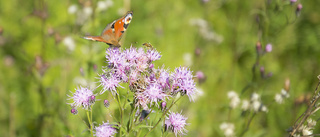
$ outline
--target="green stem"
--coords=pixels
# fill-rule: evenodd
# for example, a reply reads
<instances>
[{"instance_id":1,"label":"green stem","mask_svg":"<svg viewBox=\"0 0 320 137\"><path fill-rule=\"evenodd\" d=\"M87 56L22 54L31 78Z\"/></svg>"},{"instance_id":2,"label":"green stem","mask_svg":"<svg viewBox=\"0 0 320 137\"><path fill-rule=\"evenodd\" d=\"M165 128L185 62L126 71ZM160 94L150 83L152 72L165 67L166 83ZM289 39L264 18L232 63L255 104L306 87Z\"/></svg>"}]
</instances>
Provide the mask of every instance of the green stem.
<instances>
[{"instance_id":1,"label":"green stem","mask_svg":"<svg viewBox=\"0 0 320 137\"><path fill-rule=\"evenodd\" d=\"M120 115L120 122L119 129L120 127L119 133L120 137L121 137L122 132L121 131L123 121L122 116L123 118L123 111L120 101L120 96L119 98L120 94L119 96L120 92L118 95L118 93L116 94L119 107Z\"/></svg>"},{"instance_id":2,"label":"green stem","mask_svg":"<svg viewBox=\"0 0 320 137\"><path fill-rule=\"evenodd\" d=\"M93 133L92 120L92 115L91 117L89 111L87 111L87 117L89 122L90 128L90 132L92 137L93 137Z\"/></svg>"}]
</instances>

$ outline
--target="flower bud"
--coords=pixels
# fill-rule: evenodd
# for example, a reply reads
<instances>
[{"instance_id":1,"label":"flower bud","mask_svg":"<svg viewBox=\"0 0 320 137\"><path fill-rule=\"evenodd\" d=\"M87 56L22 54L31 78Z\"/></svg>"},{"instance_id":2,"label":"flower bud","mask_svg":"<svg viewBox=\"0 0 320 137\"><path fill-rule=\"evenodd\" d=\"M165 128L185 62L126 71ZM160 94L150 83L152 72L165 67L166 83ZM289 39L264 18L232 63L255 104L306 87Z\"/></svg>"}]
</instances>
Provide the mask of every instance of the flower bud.
<instances>
[{"instance_id":1,"label":"flower bud","mask_svg":"<svg viewBox=\"0 0 320 137\"><path fill-rule=\"evenodd\" d=\"M257 42L256 46L256 50L259 55L262 53L262 49L261 44L260 42Z\"/></svg>"},{"instance_id":2,"label":"flower bud","mask_svg":"<svg viewBox=\"0 0 320 137\"><path fill-rule=\"evenodd\" d=\"M197 79L198 77L199 83L203 83L206 79L206 77L202 71L197 71L196 74Z\"/></svg>"},{"instance_id":3,"label":"flower bud","mask_svg":"<svg viewBox=\"0 0 320 137\"><path fill-rule=\"evenodd\" d=\"M166 107L166 102L162 102L161 105L161 110L164 111Z\"/></svg>"},{"instance_id":4,"label":"flower bud","mask_svg":"<svg viewBox=\"0 0 320 137\"><path fill-rule=\"evenodd\" d=\"M104 101L104 105L107 109L110 105L109 101L105 99Z\"/></svg>"},{"instance_id":5,"label":"flower bud","mask_svg":"<svg viewBox=\"0 0 320 137\"><path fill-rule=\"evenodd\" d=\"M95 101L95 96L93 95L89 97L90 104L91 102L93 104Z\"/></svg>"},{"instance_id":6,"label":"flower bud","mask_svg":"<svg viewBox=\"0 0 320 137\"><path fill-rule=\"evenodd\" d=\"M262 78L266 77L265 76L265 68L264 67L260 67L260 73Z\"/></svg>"},{"instance_id":7,"label":"flower bud","mask_svg":"<svg viewBox=\"0 0 320 137\"><path fill-rule=\"evenodd\" d=\"M296 11L296 16L299 16L301 12L302 8L303 7L301 3L300 2L297 6Z\"/></svg>"},{"instance_id":8,"label":"flower bud","mask_svg":"<svg viewBox=\"0 0 320 137\"><path fill-rule=\"evenodd\" d=\"M71 111L72 114L76 115L78 112L76 108L72 108Z\"/></svg>"}]
</instances>

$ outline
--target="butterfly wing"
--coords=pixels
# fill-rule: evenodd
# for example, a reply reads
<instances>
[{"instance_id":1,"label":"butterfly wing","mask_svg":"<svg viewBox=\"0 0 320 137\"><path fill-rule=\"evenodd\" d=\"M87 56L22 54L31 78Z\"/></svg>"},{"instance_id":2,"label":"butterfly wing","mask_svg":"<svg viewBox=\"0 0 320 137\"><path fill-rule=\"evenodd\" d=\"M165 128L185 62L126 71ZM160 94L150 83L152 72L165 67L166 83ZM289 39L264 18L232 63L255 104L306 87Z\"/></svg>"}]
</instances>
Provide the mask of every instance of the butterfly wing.
<instances>
[{"instance_id":1,"label":"butterfly wing","mask_svg":"<svg viewBox=\"0 0 320 137\"><path fill-rule=\"evenodd\" d=\"M95 41L104 42L111 46L117 46L117 47L121 46L119 43L120 39L122 38L123 34L126 30L132 19L133 12L129 11L122 17L114 21L106 26L106 27L101 34L101 36L89 36L83 37L86 39Z\"/></svg>"}]
</instances>

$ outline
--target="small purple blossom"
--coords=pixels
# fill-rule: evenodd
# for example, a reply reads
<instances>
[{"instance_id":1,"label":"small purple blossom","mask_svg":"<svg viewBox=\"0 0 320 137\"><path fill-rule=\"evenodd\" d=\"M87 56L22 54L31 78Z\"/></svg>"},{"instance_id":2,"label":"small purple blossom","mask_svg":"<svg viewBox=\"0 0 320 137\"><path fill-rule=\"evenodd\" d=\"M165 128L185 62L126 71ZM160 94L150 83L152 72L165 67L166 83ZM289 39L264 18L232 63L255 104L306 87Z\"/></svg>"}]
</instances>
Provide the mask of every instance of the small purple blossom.
<instances>
[{"instance_id":1,"label":"small purple blossom","mask_svg":"<svg viewBox=\"0 0 320 137\"><path fill-rule=\"evenodd\" d=\"M91 96L94 96L92 90L91 90L87 88L79 87L81 88L76 89L76 90L73 94L72 96L68 96L71 97L68 99L73 99L74 102L69 104L74 107L78 107L82 106L84 109L88 109L92 104L92 102L90 100Z\"/></svg>"},{"instance_id":2,"label":"small purple blossom","mask_svg":"<svg viewBox=\"0 0 320 137\"><path fill-rule=\"evenodd\" d=\"M174 132L175 136L177 136L179 134L181 136L186 134L184 133L188 131L185 128L186 124L187 126L186 120L188 119L179 113L172 113L172 111L166 119L165 122L165 126L166 130L168 130L172 132Z\"/></svg>"},{"instance_id":3,"label":"small purple blossom","mask_svg":"<svg viewBox=\"0 0 320 137\"><path fill-rule=\"evenodd\" d=\"M294 3L298 1L296 0L290 0L290 3L293 4Z\"/></svg>"},{"instance_id":4,"label":"small purple blossom","mask_svg":"<svg viewBox=\"0 0 320 137\"><path fill-rule=\"evenodd\" d=\"M157 103L159 100L163 100L169 95L167 95L164 93L163 92L161 87L159 87L161 86L155 83L154 83L149 85L144 93L146 97L150 100L151 103L154 102L158 105Z\"/></svg>"},{"instance_id":5,"label":"small purple blossom","mask_svg":"<svg viewBox=\"0 0 320 137\"><path fill-rule=\"evenodd\" d=\"M95 136L98 137L113 137L116 132L117 134L117 130L111 126L108 122L106 123L102 122L104 123L102 124L97 127L95 127Z\"/></svg>"},{"instance_id":6,"label":"small purple blossom","mask_svg":"<svg viewBox=\"0 0 320 137\"><path fill-rule=\"evenodd\" d=\"M265 48L266 53L267 52L271 52L272 50L272 45L269 43L268 43Z\"/></svg>"},{"instance_id":7,"label":"small purple blossom","mask_svg":"<svg viewBox=\"0 0 320 137\"><path fill-rule=\"evenodd\" d=\"M120 81L121 80L117 79L115 75L111 73L107 74L104 74L100 75L100 81L101 85L103 88L103 90L99 93L102 94L107 90L111 91L113 94L116 93L116 88L118 87L122 87L119 85Z\"/></svg>"}]
</instances>

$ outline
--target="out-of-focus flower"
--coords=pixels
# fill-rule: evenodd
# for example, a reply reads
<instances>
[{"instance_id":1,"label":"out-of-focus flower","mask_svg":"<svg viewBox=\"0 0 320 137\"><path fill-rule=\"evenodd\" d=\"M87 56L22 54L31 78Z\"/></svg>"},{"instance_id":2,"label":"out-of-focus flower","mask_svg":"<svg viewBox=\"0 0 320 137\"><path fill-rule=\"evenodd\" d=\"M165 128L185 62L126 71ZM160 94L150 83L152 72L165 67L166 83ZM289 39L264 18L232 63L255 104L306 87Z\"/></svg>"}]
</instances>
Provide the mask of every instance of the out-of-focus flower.
<instances>
[{"instance_id":1,"label":"out-of-focus flower","mask_svg":"<svg viewBox=\"0 0 320 137\"><path fill-rule=\"evenodd\" d=\"M74 41L72 37L68 36L64 38L63 42L65 46L66 46L69 51L74 51L74 50L76 46Z\"/></svg>"},{"instance_id":2,"label":"out-of-focus flower","mask_svg":"<svg viewBox=\"0 0 320 137\"><path fill-rule=\"evenodd\" d=\"M297 6L296 11L296 16L299 16L303 7L301 3L300 2Z\"/></svg>"},{"instance_id":3,"label":"out-of-focus flower","mask_svg":"<svg viewBox=\"0 0 320 137\"><path fill-rule=\"evenodd\" d=\"M95 127L95 134L93 134L97 137L113 137L116 132L117 134L117 130L111 126L108 122L106 123L102 122L104 123L102 124L97 127Z\"/></svg>"},{"instance_id":4,"label":"out-of-focus flower","mask_svg":"<svg viewBox=\"0 0 320 137\"><path fill-rule=\"evenodd\" d=\"M297 0L290 0L290 3L293 4L297 2Z\"/></svg>"},{"instance_id":5,"label":"out-of-focus flower","mask_svg":"<svg viewBox=\"0 0 320 137\"><path fill-rule=\"evenodd\" d=\"M302 135L304 136L307 136L313 134L313 129L306 126L305 125L302 131Z\"/></svg>"},{"instance_id":6,"label":"out-of-focus flower","mask_svg":"<svg viewBox=\"0 0 320 137\"><path fill-rule=\"evenodd\" d=\"M192 66L193 62L192 59L192 55L189 53L185 53L184 55L183 53L184 64L187 66Z\"/></svg>"},{"instance_id":7,"label":"out-of-focus flower","mask_svg":"<svg viewBox=\"0 0 320 137\"><path fill-rule=\"evenodd\" d=\"M187 126L186 120L188 119L179 113L173 113L172 111L166 119L165 122L165 126L166 130L173 132L176 136L178 135L182 136L183 134L184 136L187 131L185 128L186 124Z\"/></svg>"},{"instance_id":8,"label":"out-of-focus flower","mask_svg":"<svg viewBox=\"0 0 320 137\"><path fill-rule=\"evenodd\" d=\"M256 45L256 50L259 55L262 54L262 47L260 42L257 42Z\"/></svg>"},{"instance_id":9,"label":"out-of-focus flower","mask_svg":"<svg viewBox=\"0 0 320 137\"><path fill-rule=\"evenodd\" d=\"M199 81L199 83L203 83L206 79L206 78L205 74L201 71L197 71L196 74L196 76Z\"/></svg>"},{"instance_id":10,"label":"out-of-focus flower","mask_svg":"<svg viewBox=\"0 0 320 137\"><path fill-rule=\"evenodd\" d=\"M74 5L70 5L68 9L68 13L71 14L75 14L77 11L78 10L77 5L73 4Z\"/></svg>"},{"instance_id":11,"label":"out-of-focus flower","mask_svg":"<svg viewBox=\"0 0 320 137\"><path fill-rule=\"evenodd\" d=\"M316 126L316 121L310 118L307 120L307 126L310 128L314 128L315 124Z\"/></svg>"},{"instance_id":12,"label":"out-of-focus flower","mask_svg":"<svg viewBox=\"0 0 320 137\"><path fill-rule=\"evenodd\" d=\"M250 102L249 101L244 99L243 101L242 99L242 104L241 109L244 111L248 110L250 107Z\"/></svg>"},{"instance_id":13,"label":"out-of-focus flower","mask_svg":"<svg viewBox=\"0 0 320 137\"><path fill-rule=\"evenodd\" d=\"M266 53L267 52L271 52L272 50L272 45L269 43L268 43L265 48Z\"/></svg>"},{"instance_id":14,"label":"out-of-focus flower","mask_svg":"<svg viewBox=\"0 0 320 137\"><path fill-rule=\"evenodd\" d=\"M97 9L95 10L99 11L103 11L106 10L110 7L112 7L114 3L113 2L112 0L106 0L104 1L98 1L97 4Z\"/></svg>"},{"instance_id":15,"label":"out-of-focus flower","mask_svg":"<svg viewBox=\"0 0 320 137\"><path fill-rule=\"evenodd\" d=\"M228 93L228 97L230 100L230 105L229 103L230 108L234 109L235 108L239 105L241 101L238 95L235 91L229 91Z\"/></svg>"},{"instance_id":16,"label":"out-of-focus flower","mask_svg":"<svg viewBox=\"0 0 320 137\"><path fill-rule=\"evenodd\" d=\"M190 24L193 26L197 26L199 28L199 32L202 37L207 40L212 40L218 43L221 43L223 41L223 37L220 35L212 31L208 31L210 30L209 27L208 22L206 20L198 18L194 19L190 19Z\"/></svg>"},{"instance_id":17,"label":"out-of-focus flower","mask_svg":"<svg viewBox=\"0 0 320 137\"><path fill-rule=\"evenodd\" d=\"M225 133L223 134L227 137L234 137L235 135L234 136L234 131L235 127L233 123L228 123L224 122L220 125L220 129Z\"/></svg>"},{"instance_id":18,"label":"out-of-focus flower","mask_svg":"<svg viewBox=\"0 0 320 137\"><path fill-rule=\"evenodd\" d=\"M90 100L91 96L95 95L93 94L92 90L91 90L87 88L79 87L81 88L76 89L76 90L73 94L72 96L68 95L69 97L69 99L73 99L74 102L69 104L71 104L71 106L78 107L82 106L84 109L88 109L93 103Z\"/></svg>"},{"instance_id":19,"label":"out-of-focus flower","mask_svg":"<svg viewBox=\"0 0 320 137\"><path fill-rule=\"evenodd\" d=\"M282 104L284 99L289 98L290 95L289 94L286 90L282 89L281 92L282 93L277 93L275 96L275 100L278 104Z\"/></svg>"}]
</instances>

